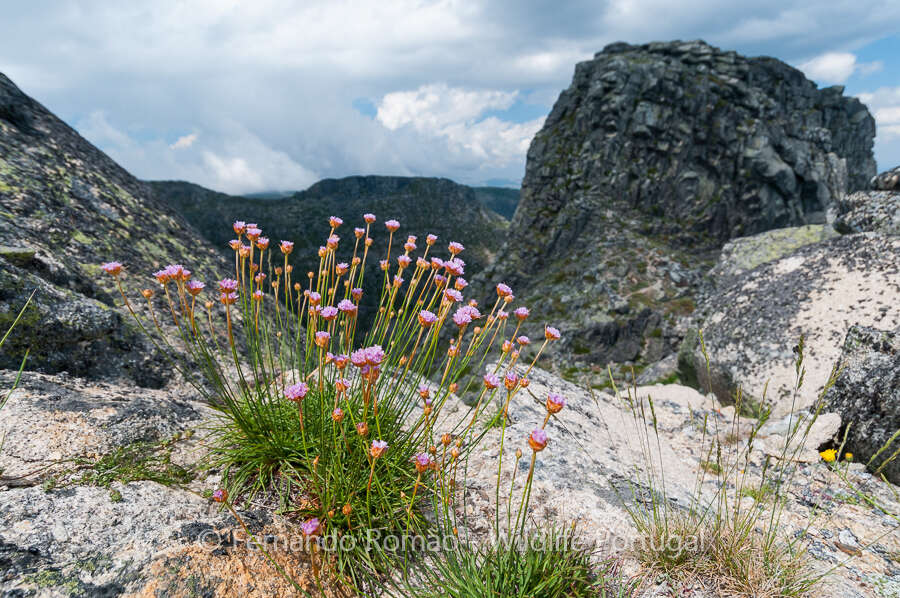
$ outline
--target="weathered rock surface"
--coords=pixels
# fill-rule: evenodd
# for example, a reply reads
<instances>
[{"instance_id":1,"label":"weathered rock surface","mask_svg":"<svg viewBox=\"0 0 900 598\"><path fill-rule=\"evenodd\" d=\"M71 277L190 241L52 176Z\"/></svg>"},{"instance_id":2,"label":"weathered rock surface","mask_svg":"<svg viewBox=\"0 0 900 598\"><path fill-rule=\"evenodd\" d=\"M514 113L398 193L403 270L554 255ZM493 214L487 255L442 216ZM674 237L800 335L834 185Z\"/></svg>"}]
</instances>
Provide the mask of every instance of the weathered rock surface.
<instances>
[{"instance_id":1,"label":"weathered rock surface","mask_svg":"<svg viewBox=\"0 0 900 598\"><path fill-rule=\"evenodd\" d=\"M677 318L691 310L693 293L724 241L773 229L822 222L845 191L864 188L876 171L872 151L875 121L858 99L844 97L839 86L820 90L799 71L773 58L748 58L698 42L611 44L591 60L577 65L571 86L563 92L530 147L521 197L500 262L485 276L484 288L504 280L533 305L537 321L559 322L570 342L558 347L578 360L652 362L673 349L678 337Z\"/></svg>"},{"instance_id":2,"label":"weathered rock surface","mask_svg":"<svg viewBox=\"0 0 900 598\"><path fill-rule=\"evenodd\" d=\"M804 246L820 242L838 235L829 225L805 225L805 226L771 230L751 236L734 239L724 245L716 265L710 272L717 287L722 288L734 282L738 277L762 264L781 258Z\"/></svg>"},{"instance_id":3,"label":"weathered rock surface","mask_svg":"<svg viewBox=\"0 0 900 598\"><path fill-rule=\"evenodd\" d=\"M849 430L846 449L852 452L859 461L867 463L872 471L881 472L894 483L900 483L900 461L891 458L900 446L900 439L892 438L900 428L900 326L892 331L879 329L854 325L847 333L840 359L842 369L836 383L825 396L825 408L840 413Z\"/></svg>"},{"instance_id":4,"label":"weathered rock surface","mask_svg":"<svg viewBox=\"0 0 900 598\"><path fill-rule=\"evenodd\" d=\"M878 232L891 235L900 235L900 191L859 191L844 197L840 202L838 208L838 215L834 224L836 231L846 234L864 232Z\"/></svg>"},{"instance_id":5,"label":"weathered rock surface","mask_svg":"<svg viewBox=\"0 0 900 598\"><path fill-rule=\"evenodd\" d=\"M709 388L725 403L730 402L737 384L742 386L745 395L759 401L768 382L766 400L774 406L776 416L810 406L821 391L841 351L841 346L848 329L855 324L893 329L900 325L900 238L868 233L843 236L801 248L787 256L752 269L701 305L699 322L711 362L711 380L707 380L706 366L695 337L685 339L679 362L682 380L698 380L703 388ZM805 383L795 401L791 398L796 376L792 348L802 335L806 339Z\"/></svg>"},{"instance_id":6,"label":"weathered rock surface","mask_svg":"<svg viewBox=\"0 0 900 598\"><path fill-rule=\"evenodd\" d=\"M100 271L99 263L115 260L125 263L132 275L125 278L126 287L131 293L142 287L155 286L150 273L169 262L179 262L190 256L197 278L212 274L223 263L197 233L167 206L154 199L149 189L0 74L0 247L0 327L4 332L36 287L39 293L0 355L0 368L18 367L27 348L33 348L26 367L47 372L65 371L93 377L127 377L144 386L159 386L166 381L158 365L162 359L149 344L138 340L121 315L112 309L118 298L112 280Z\"/></svg>"},{"instance_id":7,"label":"weathered rock surface","mask_svg":"<svg viewBox=\"0 0 900 598\"><path fill-rule=\"evenodd\" d=\"M871 188L875 190L890 191L900 191L900 166L897 167L879 174L872 178L871 183Z\"/></svg>"}]
</instances>

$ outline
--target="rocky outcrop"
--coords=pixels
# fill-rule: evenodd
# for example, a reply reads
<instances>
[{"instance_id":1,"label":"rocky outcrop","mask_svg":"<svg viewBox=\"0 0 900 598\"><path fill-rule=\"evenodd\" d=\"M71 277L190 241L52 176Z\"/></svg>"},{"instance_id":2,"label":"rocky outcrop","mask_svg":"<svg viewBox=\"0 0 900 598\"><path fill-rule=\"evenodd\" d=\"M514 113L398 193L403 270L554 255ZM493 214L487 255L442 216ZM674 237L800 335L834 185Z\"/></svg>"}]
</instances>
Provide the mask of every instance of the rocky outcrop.
<instances>
[{"instance_id":1,"label":"rocky outcrop","mask_svg":"<svg viewBox=\"0 0 900 598\"><path fill-rule=\"evenodd\" d=\"M819 242L837 236L836 232L828 225L807 225L799 227L793 227L773 230L747 237L741 237L730 241L723 246L716 265L710 272L717 287L723 288L734 282L738 277L762 264L781 258L801 247Z\"/></svg>"},{"instance_id":2,"label":"rocky outcrop","mask_svg":"<svg viewBox=\"0 0 900 598\"><path fill-rule=\"evenodd\" d=\"M900 191L859 191L844 197L839 204L837 217L834 224L836 230L845 234L864 232L878 232L891 235L900 235Z\"/></svg>"},{"instance_id":3,"label":"rocky outcrop","mask_svg":"<svg viewBox=\"0 0 900 598\"><path fill-rule=\"evenodd\" d=\"M0 247L0 330L5 330L36 288L38 293L0 354L0 368L18 367L27 348L33 348L25 367L46 372L68 371L90 377L129 377L142 386L160 386L165 382L162 356L128 325L126 317L112 309L118 300L112 281L98 268L100 263L117 260L126 264L125 286L132 293L142 287L155 286L150 272L168 263L189 259L198 278L213 274L224 263L184 220L153 197L148 188L0 74Z\"/></svg>"},{"instance_id":4,"label":"rocky outcrop","mask_svg":"<svg viewBox=\"0 0 900 598\"><path fill-rule=\"evenodd\" d=\"M870 183L872 189L882 191L900 191L900 166L899 166L879 174L877 176L873 177Z\"/></svg>"},{"instance_id":5,"label":"rocky outcrop","mask_svg":"<svg viewBox=\"0 0 900 598\"><path fill-rule=\"evenodd\" d=\"M696 335L686 337L679 356L681 380L691 380L712 391L724 402L732 401L733 392L740 384L745 395L759 402L767 385L766 399L779 415L813 405L841 352L841 344L849 328L855 324L892 329L900 326L900 238L867 233L843 236L803 247L777 260L766 263L742 275L701 304L697 318L711 362L709 377ZM805 337L805 377L803 386L795 402L792 393L796 378L793 347L801 336Z\"/></svg>"},{"instance_id":6,"label":"rocky outcrop","mask_svg":"<svg viewBox=\"0 0 900 598\"><path fill-rule=\"evenodd\" d=\"M900 429L900 326L893 331L854 325L847 333L840 358L841 372L834 385L825 396L825 409L839 413L845 425L849 427L846 448L875 473L882 473L895 484L900 482L900 463L894 455L900 445L900 437L895 436Z\"/></svg>"},{"instance_id":7,"label":"rocky outcrop","mask_svg":"<svg viewBox=\"0 0 900 598\"><path fill-rule=\"evenodd\" d=\"M230 224L237 219L256 222L274 242L283 239L296 242L290 261L302 272L314 269L318 263L317 249L323 244L328 233L328 219L331 215L342 217L346 222L336 234L353 243L353 227L364 226L362 214L373 213L380 219L372 226L373 252L365 280L361 311L364 318L376 309L382 277L377 263L387 249L388 235L383 222L392 218L400 221L401 227L394 236L395 256L409 233L419 235L418 245L424 247L426 232L439 235L438 246L430 254L447 257L446 246L451 241L461 242L466 248L461 257L466 261L466 278L482 270L495 259L508 223L499 215L485 208L476 198L473 189L446 179L369 176L356 176L340 179L324 179L306 190L282 199L252 199L225 195L185 182L151 182L155 196L183 216L229 258L234 259L227 242L234 237Z\"/></svg>"},{"instance_id":8,"label":"rocky outcrop","mask_svg":"<svg viewBox=\"0 0 900 598\"><path fill-rule=\"evenodd\" d=\"M799 71L773 58L748 58L698 42L672 42L641 45L611 44L591 60L577 64L571 86L561 94L542 128L530 145L520 200L500 262L487 274L486 283L506 281L533 304L537 319L561 323L571 344L558 346L579 361L629 360L652 362L671 350L680 337L678 317L690 312L697 285L714 262L717 249L727 240L778 228L825 222L827 213L847 190L864 188L875 171L873 155L874 120L859 100L842 96L842 88L819 89Z\"/></svg>"}]
</instances>

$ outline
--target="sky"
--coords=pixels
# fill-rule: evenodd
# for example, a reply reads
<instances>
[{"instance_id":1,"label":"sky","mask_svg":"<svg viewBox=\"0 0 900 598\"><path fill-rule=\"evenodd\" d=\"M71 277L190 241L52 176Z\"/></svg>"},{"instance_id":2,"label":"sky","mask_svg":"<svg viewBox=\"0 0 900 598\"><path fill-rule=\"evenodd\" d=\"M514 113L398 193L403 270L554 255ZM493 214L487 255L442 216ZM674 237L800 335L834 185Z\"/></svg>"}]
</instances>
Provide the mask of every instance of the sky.
<instances>
[{"instance_id":1,"label":"sky","mask_svg":"<svg viewBox=\"0 0 900 598\"><path fill-rule=\"evenodd\" d=\"M878 126L875 150L880 171L900 164L900 3L896 0L758 0L753 2L645 0L534 1L524 0L409 1L165 0L114 1L5 1L0 26L0 71L141 179L183 179L229 193L303 189L321 178L366 174L447 177L466 184L517 186L524 174L526 149L561 91L569 86L576 62L589 59L608 43L698 39L748 55L770 55L801 69L821 86L840 84L870 107Z\"/></svg>"}]
</instances>

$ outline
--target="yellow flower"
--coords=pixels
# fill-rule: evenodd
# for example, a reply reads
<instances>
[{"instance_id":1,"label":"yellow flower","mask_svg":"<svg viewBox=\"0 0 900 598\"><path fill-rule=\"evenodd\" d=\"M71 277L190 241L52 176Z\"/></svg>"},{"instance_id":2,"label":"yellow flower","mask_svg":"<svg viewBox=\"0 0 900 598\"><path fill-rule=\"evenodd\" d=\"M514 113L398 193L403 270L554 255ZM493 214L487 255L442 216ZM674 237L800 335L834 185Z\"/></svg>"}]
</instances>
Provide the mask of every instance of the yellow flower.
<instances>
[{"instance_id":1,"label":"yellow flower","mask_svg":"<svg viewBox=\"0 0 900 598\"><path fill-rule=\"evenodd\" d=\"M853 459L853 453L849 452L846 452L844 456L845 460L850 461L854 460Z\"/></svg>"},{"instance_id":2,"label":"yellow flower","mask_svg":"<svg viewBox=\"0 0 900 598\"><path fill-rule=\"evenodd\" d=\"M821 452L820 453L821 458L826 462L830 463L835 461L837 457L837 451L834 449L829 449Z\"/></svg>"}]
</instances>

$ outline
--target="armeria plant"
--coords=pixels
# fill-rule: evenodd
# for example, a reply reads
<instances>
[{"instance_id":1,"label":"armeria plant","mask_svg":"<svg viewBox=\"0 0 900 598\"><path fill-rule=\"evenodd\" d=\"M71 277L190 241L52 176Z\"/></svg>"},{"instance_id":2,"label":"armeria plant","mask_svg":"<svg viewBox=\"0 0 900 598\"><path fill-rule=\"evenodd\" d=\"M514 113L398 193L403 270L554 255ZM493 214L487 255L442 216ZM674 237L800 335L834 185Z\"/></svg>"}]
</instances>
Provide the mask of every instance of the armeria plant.
<instances>
[{"instance_id":1,"label":"armeria plant","mask_svg":"<svg viewBox=\"0 0 900 598\"><path fill-rule=\"evenodd\" d=\"M365 227L354 228L350 249L337 233L344 221L332 216L316 268L298 277L292 263L294 243L284 240L274 247L255 223L234 222L234 272L209 287L194 279L186 267L173 264L153 274L158 286L142 290L147 308L133 306L121 284L123 265L113 261L102 266L113 278L132 317L171 356L187 356L178 366L187 380L197 385L221 416L210 437L211 463L223 473L223 486L215 499L227 505L259 495L277 498L281 511L304 521L303 533L310 538L341 537L340 549L315 567L317 583L321 565L327 565L334 578L358 587L399 560L401 552L371 546L364 541L371 531L408 536L434 532L456 534L458 478L466 468L460 465L499 417L505 438L505 415L516 392L528 385L528 376L547 344L559 338L559 331L546 325L544 338L527 367L516 370L528 340L519 330L530 313L524 306L513 310L514 294L506 284L498 284L496 299L485 308L462 296L467 286L461 243L450 242L443 257L434 256L437 237L429 234L418 257L419 239L411 234L400 244L397 220L386 220L385 257L378 262L382 283L377 310L366 327L360 312L363 282L375 243L370 234L377 217L364 214ZM475 393L474 406L457 422L440 416L450 397ZM513 529L524 530L534 458ZM547 442L546 421L528 439L535 457ZM563 399L553 397L547 414L559 412ZM494 397L500 387L507 389L505 397ZM161 311L153 304L161 296Z\"/></svg>"}]
</instances>

